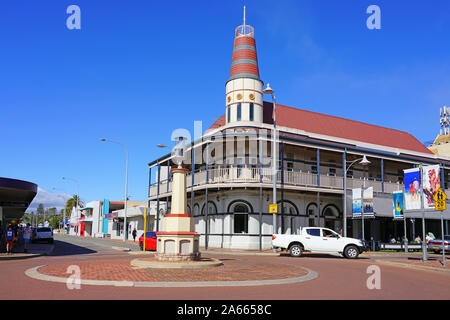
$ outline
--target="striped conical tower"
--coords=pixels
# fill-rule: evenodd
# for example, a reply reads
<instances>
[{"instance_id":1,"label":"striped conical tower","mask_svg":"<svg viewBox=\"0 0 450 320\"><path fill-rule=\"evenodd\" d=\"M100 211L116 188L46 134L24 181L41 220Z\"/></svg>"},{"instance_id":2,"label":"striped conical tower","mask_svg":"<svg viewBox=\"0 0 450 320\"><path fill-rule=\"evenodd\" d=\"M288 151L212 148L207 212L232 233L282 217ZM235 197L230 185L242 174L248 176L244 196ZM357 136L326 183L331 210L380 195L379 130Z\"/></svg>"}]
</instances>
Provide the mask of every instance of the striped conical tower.
<instances>
[{"instance_id":1,"label":"striped conical tower","mask_svg":"<svg viewBox=\"0 0 450 320\"><path fill-rule=\"evenodd\" d=\"M244 8L244 23L236 28L231 68L230 77L226 84L226 124L244 121L257 122L262 123L263 119L263 83L259 77L259 73L255 40L254 35L254 27L245 24L245 5Z\"/></svg>"}]
</instances>

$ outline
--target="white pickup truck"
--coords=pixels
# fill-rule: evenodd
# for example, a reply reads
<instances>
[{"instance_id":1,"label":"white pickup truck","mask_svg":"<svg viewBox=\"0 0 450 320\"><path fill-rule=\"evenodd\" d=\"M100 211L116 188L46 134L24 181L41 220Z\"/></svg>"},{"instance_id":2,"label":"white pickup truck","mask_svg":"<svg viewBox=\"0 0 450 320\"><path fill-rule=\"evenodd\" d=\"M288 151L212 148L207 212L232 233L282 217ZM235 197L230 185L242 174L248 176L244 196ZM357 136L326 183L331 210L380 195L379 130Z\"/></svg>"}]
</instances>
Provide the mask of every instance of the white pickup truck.
<instances>
[{"instance_id":1,"label":"white pickup truck","mask_svg":"<svg viewBox=\"0 0 450 320\"><path fill-rule=\"evenodd\" d=\"M274 234L272 237L272 246L276 249L288 250L291 256L296 257L301 256L303 252L313 252L336 253L342 254L345 258L353 259L357 258L359 254L365 250L362 241L357 239L339 236L339 234L327 228L313 227L306 227L301 229L299 235L281 234Z\"/></svg>"}]
</instances>

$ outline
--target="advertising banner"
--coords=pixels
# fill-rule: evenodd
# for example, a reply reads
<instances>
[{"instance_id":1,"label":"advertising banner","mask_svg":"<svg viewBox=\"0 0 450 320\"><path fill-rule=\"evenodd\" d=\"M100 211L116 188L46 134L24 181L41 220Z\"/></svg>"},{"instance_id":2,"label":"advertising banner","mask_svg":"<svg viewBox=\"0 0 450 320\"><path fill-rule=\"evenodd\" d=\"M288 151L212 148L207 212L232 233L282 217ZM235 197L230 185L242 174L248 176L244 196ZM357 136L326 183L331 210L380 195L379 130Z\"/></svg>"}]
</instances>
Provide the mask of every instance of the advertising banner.
<instances>
[{"instance_id":1,"label":"advertising banner","mask_svg":"<svg viewBox=\"0 0 450 320\"><path fill-rule=\"evenodd\" d=\"M364 216L374 216L373 195L373 187L367 187L369 188L364 188L364 192L363 196L364 200L362 202L361 195L361 188L352 189L352 211L353 217L361 217L361 208L363 210ZM361 207L363 203L363 208Z\"/></svg>"},{"instance_id":2,"label":"advertising banner","mask_svg":"<svg viewBox=\"0 0 450 320\"><path fill-rule=\"evenodd\" d=\"M394 219L403 219L404 204L403 201L403 192L401 191L397 191L393 193L393 211Z\"/></svg>"},{"instance_id":3,"label":"advertising banner","mask_svg":"<svg viewBox=\"0 0 450 320\"><path fill-rule=\"evenodd\" d=\"M361 202L362 204L361 197L361 188L355 188L357 189L352 189L352 211L353 217L360 217L361 215Z\"/></svg>"},{"instance_id":4,"label":"advertising banner","mask_svg":"<svg viewBox=\"0 0 450 320\"><path fill-rule=\"evenodd\" d=\"M424 166L422 169L423 173L423 177L422 182L423 182L424 202L424 209L434 209L435 207L434 197L437 192L441 186L440 175L440 169L439 165L432 165L428 166Z\"/></svg>"},{"instance_id":5,"label":"advertising banner","mask_svg":"<svg viewBox=\"0 0 450 320\"><path fill-rule=\"evenodd\" d=\"M421 198L420 185L421 181L420 176L420 168L410 169L404 170L404 183L405 187L404 194L404 210L416 210L421 209Z\"/></svg>"}]
</instances>

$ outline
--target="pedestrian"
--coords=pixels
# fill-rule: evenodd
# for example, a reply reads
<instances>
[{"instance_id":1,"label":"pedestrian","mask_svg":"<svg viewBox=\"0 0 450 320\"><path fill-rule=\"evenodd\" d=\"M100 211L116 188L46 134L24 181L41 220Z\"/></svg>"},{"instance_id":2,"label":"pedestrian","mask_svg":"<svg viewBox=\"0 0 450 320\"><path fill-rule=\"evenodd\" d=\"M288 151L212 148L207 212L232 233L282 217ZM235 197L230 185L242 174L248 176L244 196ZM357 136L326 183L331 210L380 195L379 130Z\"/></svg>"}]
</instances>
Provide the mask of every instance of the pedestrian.
<instances>
[{"instance_id":1,"label":"pedestrian","mask_svg":"<svg viewBox=\"0 0 450 320\"><path fill-rule=\"evenodd\" d=\"M394 244L396 243L396 239L391 235L389 237L389 243Z\"/></svg>"},{"instance_id":2,"label":"pedestrian","mask_svg":"<svg viewBox=\"0 0 450 320\"><path fill-rule=\"evenodd\" d=\"M12 254L12 250L14 237L14 233L13 229L11 225L9 225L7 230L6 233L7 248L7 252L8 254Z\"/></svg>"},{"instance_id":3,"label":"pedestrian","mask_svg":"<svg viewBox=\"0 0 450 320\"><path fill-rule=\"evenodd\" d=\"M415 237L415 242L420 244L421 243L421 239L419 235L417 235L416 239Z\"/></svg>"},{"instance_id":4,"label":"pedestrian","mask_svg":"<svg viewBox=\"0 0 450 320\"><path fill-rule=\"evenodd\" d=\"M17 224L14 224L13 227L14 236L13 237L13 250L18 244L18 238L19 228Z\"/></svg>"},{"instance_id":5,"label":"pedestrian","mask_svg":"<svg viewBox=\"0 0 450 320\"><path fill-rule=\"evenodd\" d=\"M2 225L0 220L0 253L4 252L3 251L3 230Z\"/></svg>"},{"instance_id":6,"label":"pedestrian","mask_svg":"<svg viewBox=\"0 0 450 320\"><path fill-rule=\"evenodd\" d=\"M28 247L29 242L30 244L32 231L30 225L30 223L29 222L26 226L26 227L23 232L24 248L24 253L27 253Z\"/></svg>"},{"instance_id":7,"label":"pedestrian","mask_svg":"<svg viewBox=\"0 0 450 320\"><path fill-rule=\"evenodd\" d=\"M426 237L425 238L427 245L429 241L432 240L432 239L429 234L430 233L426 233Z\"/></svg>"},{"instance_id":8,"label":"pedestrian","mask_svg":"<svg viewBox=\"0 0 450 320\"><path fill-rule=\"evenodd\" d=\"M436 239L435 235L431 232L428 232L429 235L432 240L435 240Z\"/></svg>"},{"instance_id":9,"label":"pedestrian","mask_svg":"<svg viewBox=\"0 0 450 320\"><path fill-rule=\"evenodd\" d=\"M132 234L134 241L135 242L137 234L137 232L135 228L134 229L132 233Z\"/></svg>"}]
</instances>

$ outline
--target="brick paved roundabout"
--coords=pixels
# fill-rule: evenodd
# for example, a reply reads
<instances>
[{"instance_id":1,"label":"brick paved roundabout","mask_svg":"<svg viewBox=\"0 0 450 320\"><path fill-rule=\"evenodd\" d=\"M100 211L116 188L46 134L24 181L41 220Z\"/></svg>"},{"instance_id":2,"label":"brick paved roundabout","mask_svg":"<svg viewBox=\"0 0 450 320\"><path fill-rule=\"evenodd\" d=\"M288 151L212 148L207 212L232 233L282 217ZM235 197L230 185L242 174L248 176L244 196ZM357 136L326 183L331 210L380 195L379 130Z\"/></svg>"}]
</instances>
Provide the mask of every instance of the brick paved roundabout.
<instances>
[{"instance_id":1,"label":"brick paved roundabout","mask_svg":"<svg viewBox=\"0 0 450 320\"><path fill-rule=\"evenodd\" d=\"M195 287L218 286L256 286L274 284L284 284L301 282L313 280L318 276L315 271L302 267L293 268L291 264L284 264L279 262L270 262L260 263L259 259L253 259L247 256L235 256L228 258L217 259L204 257L203 261L221 262L221 265L215 265L198 268L164 268L142 267L136 266L136 260L144 261L148 263L157 262L153 256L139 259L132 258L108 260L101 260L79 261L72 263L63 263L39 266L26 270L25 274L32 278L47 281L66 283L67 279L70 275L67 271L70 266L75 265L80 268L81 284L96 285L150 287Z\"/></svg>"}]
</instances>

